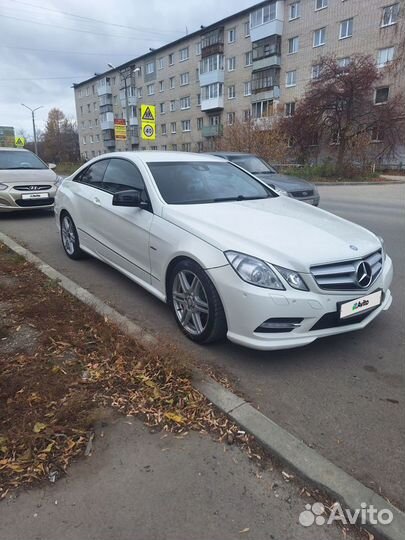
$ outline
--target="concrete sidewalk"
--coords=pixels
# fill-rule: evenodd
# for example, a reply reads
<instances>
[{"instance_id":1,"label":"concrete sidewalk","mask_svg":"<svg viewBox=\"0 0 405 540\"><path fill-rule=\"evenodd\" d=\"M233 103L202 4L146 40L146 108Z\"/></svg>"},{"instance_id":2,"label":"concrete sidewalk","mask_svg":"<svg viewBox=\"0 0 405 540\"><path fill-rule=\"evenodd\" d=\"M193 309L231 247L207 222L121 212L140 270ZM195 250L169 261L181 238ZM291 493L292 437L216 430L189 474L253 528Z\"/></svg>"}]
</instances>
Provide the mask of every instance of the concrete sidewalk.
<instances>
[{"instance_id":1,"label":"concrete sidewalk","mask_svg":"<svg viewBox=\"0 0 405 540\"><path fill-rule=\"evenodd\" d=\"M249 537L253 540L285 539L294 540L342 540L342 532L337 526L329 525L303 527L298 521L306 503L315 501L299 494L301 488L292 481L287 482L280 471L269 466L261 471L239 448L215 442L209 436L190 433L182 438L160 432L153 434L136 419L119 417L111 422L104 430L103 437L96 437L92 455L69 468L67 477L54 484L23 493L15 499L9 499L0 504L0 539L5 540L231 540ZM357 538L349 531L347 538Z\"/></svg>"}]
</instances>

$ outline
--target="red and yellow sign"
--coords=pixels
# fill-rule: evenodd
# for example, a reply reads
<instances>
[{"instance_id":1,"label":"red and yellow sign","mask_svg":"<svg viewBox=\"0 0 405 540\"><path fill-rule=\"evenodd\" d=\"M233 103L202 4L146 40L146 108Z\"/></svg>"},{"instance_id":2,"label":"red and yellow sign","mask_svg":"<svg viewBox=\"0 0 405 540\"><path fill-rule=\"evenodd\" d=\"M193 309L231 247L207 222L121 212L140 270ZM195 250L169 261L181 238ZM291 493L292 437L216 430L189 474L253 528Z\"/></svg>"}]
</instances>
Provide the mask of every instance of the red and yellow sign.
<instances>
[{"instance_id":1,"label":"red and yellow sign","mask_svg":"<svg viewBox=\"0 0 405 540\"><path fill-rule=\"evenodd\" d=\"M114 119L115 140L121 140L125 141L127 138L126 126L126 122L125 119Z\"/></svg>"}]
</instances>

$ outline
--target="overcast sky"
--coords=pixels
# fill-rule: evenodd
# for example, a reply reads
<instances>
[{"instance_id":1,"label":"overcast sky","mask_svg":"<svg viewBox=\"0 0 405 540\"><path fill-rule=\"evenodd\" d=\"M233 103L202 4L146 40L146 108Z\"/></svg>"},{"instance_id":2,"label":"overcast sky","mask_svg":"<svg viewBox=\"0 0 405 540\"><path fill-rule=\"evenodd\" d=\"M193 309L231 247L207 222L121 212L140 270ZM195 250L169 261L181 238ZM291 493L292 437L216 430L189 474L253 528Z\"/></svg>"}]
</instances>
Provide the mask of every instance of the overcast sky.
<instances>
[{"instance_id":1,"label":"overcast sky","mask_svg":"<svg viewBox=\"0 0 405 540\"><path fill-rule=\"evenodd\" d=\"M14 126L17 133L21 129L32 135L31 113L20 104L24 103L32 108L43 106L36 114L37 128L42 129L46 120L48 111L53 107L59 107L68 117L75 118L74 98L71 85L107 69L107 63L120 64L148 51L149 47L157 47L196 30L202 25L207 25L231 14L254 5L257 0L55 0L0 0L0 125Z\"/></svg>"}]
</instances>

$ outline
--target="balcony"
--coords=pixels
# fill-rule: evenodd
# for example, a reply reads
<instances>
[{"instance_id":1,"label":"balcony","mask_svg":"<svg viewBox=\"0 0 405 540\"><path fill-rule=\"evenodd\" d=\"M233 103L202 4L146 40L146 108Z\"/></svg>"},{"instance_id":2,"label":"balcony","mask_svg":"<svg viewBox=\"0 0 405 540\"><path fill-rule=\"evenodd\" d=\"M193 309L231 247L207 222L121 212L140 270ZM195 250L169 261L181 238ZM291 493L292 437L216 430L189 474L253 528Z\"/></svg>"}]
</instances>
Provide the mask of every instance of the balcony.
<instances>
[{"instance_id":1,"label":"balcony","mask_svg":"<svg viewBox=\"0 0 405 540\"><path fill-rule=\"evenodd\" d=\"M272 68L259 71L253 71L252 76L251 85L252 93L255 94L271 90L276 86L280 86L280 72L279 68Z\"/></svg>"},{"instance_id":2,"label":"balcony","mask_svg":"<svg viewBox=\"0 0 405 540\"><path fill-rule=\"evenodd\" d=\"M135 135L131 135L130 138L130 144L133 145L139 145L139 137Z\"/></svg>"},{"instance_id":3,"label":"balcony","mask_svg":"<svg viewBox=\"0 0 405 540\"><path fill-rule=\"evenodd\" d=\"M130 116L129 121L129 125L132 126L138 126L139 124L138 117L132 116Z\"/></svg>"},{"instance_id":4,"label":"balcony","mask_svg":"<svg viewBox=\"0 0 405 540\"><path fill-rule=\"evenodd\" d=\"M128 89L127 87L128 99L128 105L131 106L137 106L137 97L135 93L135 88L131 87L129 87ZM124 108L126 107L125 90L126 89L121 89L120 91L120 95L121 107Z\"/></svg>"},{"instance_id":5,"label":"balcony","mask_svg":"<svg viewBox=\"0 0 405 540\"><path fill-rule=\"evenodd\" d=\"M215 54L224 54L224 28L222 27L214 30L202 36L201 45L201 59Z\"/></svg>"},{"instance_id":6,"label":"balcony","mask_svg":"<svg viewBox=\"0 0 405 540\"><path fill-rule=\"evenodd\" d=\"M224 71L223 67L212 71L208 71L204 73L200 73L200 87L205 86L216 83L224 83Z\"/></svg>"},{"instance_id":7,"label":"balcony","mask_svg":"<svg viewBox=\"0 0 405 540\"><path fill-rule=\"evenodd\" d=\"M252 12L250 16L250 29L251 41L254 42L273 35L282 35L283 31L284 15L284 0L278 0L275 2L270 2L266 5Z\"/></svg>"},{"instance_id":8,"label":"balcony","mask_svg":"<svg viewBox=\"0 0 405 540\"><path fill-rule=\"evenodd\" d=\"M98 81L97 92L99 97L100 96L107 94L111 94L112 92L111 88L110 79L109 77L106 77Z\"/></svg>"},{"instance_id":9,"label":"balcony","mask_svg":"<svg viewBox=\"0 0 405 540\"><path fill-rule=\"evenodd\" d=\"M281 66L281 55L277 54L274 54L257 60L253 60L253 70L258 70L276 66Z\"/></svg>"},{"instance_id":10,"label":"balcony","mask_svg":"<svg viewBox=\"0 0 405 540\"><path fill-rule=\"evenodd\" d=\"M108 130L103 133L103 140L104 146L108 148L115 147L116 142L115 139L114 130Z\"/></svg>"},{"instance_id":11,"label":"balcony","mask_svg":"<svg viewBox=\"0 0 405 540\"><path fill-rule=\"evenodd\" d=\"M219 124L217 125L204 126L202 129L202 133L203 137L213 137L222 136L223 132L223 124Z\"/></svg>"},{"instance_id":12,"label":"balcony","mask_svg":"<svg viewBox=\"0 0 405 540\"><path fill-rule=\"evenodd\" d=\"M252 94L251 102L254 103L259 101L268 100L279 100L280 98L280 88L277 84L272 87L267 89L260 89L255 92L257 93Z\"/></svg>"},{"instance_id":13,"label":"balcony","mask_svg":"<svg viewBox=\"0 0 405 540\"><path fill-rule=\"evenodd\" d=\"M223 109L224 107L224 96L223 95L219 96L205 99L201 99L201 110L204 111L214 110L219 109Z\"/></svg>"},{"instance_id":14,"label":"balcony","mask_svg":"<svg viewBox=\"0 0 405 540\"><path fill-rule=\"evenodd\" d=\"M100 116L100 124L101 130L113 130L114 128L114 115L112 112L108 112L101 115Z\"/></svg>"}]
</instances>

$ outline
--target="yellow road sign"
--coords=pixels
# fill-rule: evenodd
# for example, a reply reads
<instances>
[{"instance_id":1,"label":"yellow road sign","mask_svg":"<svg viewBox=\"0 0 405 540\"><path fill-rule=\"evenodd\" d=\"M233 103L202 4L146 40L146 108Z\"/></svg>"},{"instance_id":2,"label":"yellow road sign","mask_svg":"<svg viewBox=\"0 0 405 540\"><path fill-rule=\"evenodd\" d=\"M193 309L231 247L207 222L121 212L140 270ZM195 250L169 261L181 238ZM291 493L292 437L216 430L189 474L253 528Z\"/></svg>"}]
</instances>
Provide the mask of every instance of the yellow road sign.
<instances>
[{"instance_id":1,"label":"yellow road sign","mask_svg":"<svg viewBox=\"0 0 405 540\"><path fill-rule=\"evenodd\" d=\"M15 137L15 146L20 147L21 147L25 146L25 142L26 142L24 137Z\"/></svg>"},{"instance_id":2,"label":"yellow road sign","mask_svg":"<svg viewBox=\"0 0 405 540\"><path fill-rule=\"evenodd\" d=\"M156 139L156 135L155 124L146 122L142 122L141 131L141 135L142 139L149 140L154 140Z\"/></svg>"},{"instance_id":3,"label":"yellow road sign","mask_svg":"<svg viewBox=\"0 0 405 540\"><path fill-rule=\"evenodd\" d=\"M156 120L156 108L155 106L142 104L141 107L141 120L149 123L154 123Z\"/></svg>"}]
</instances>

